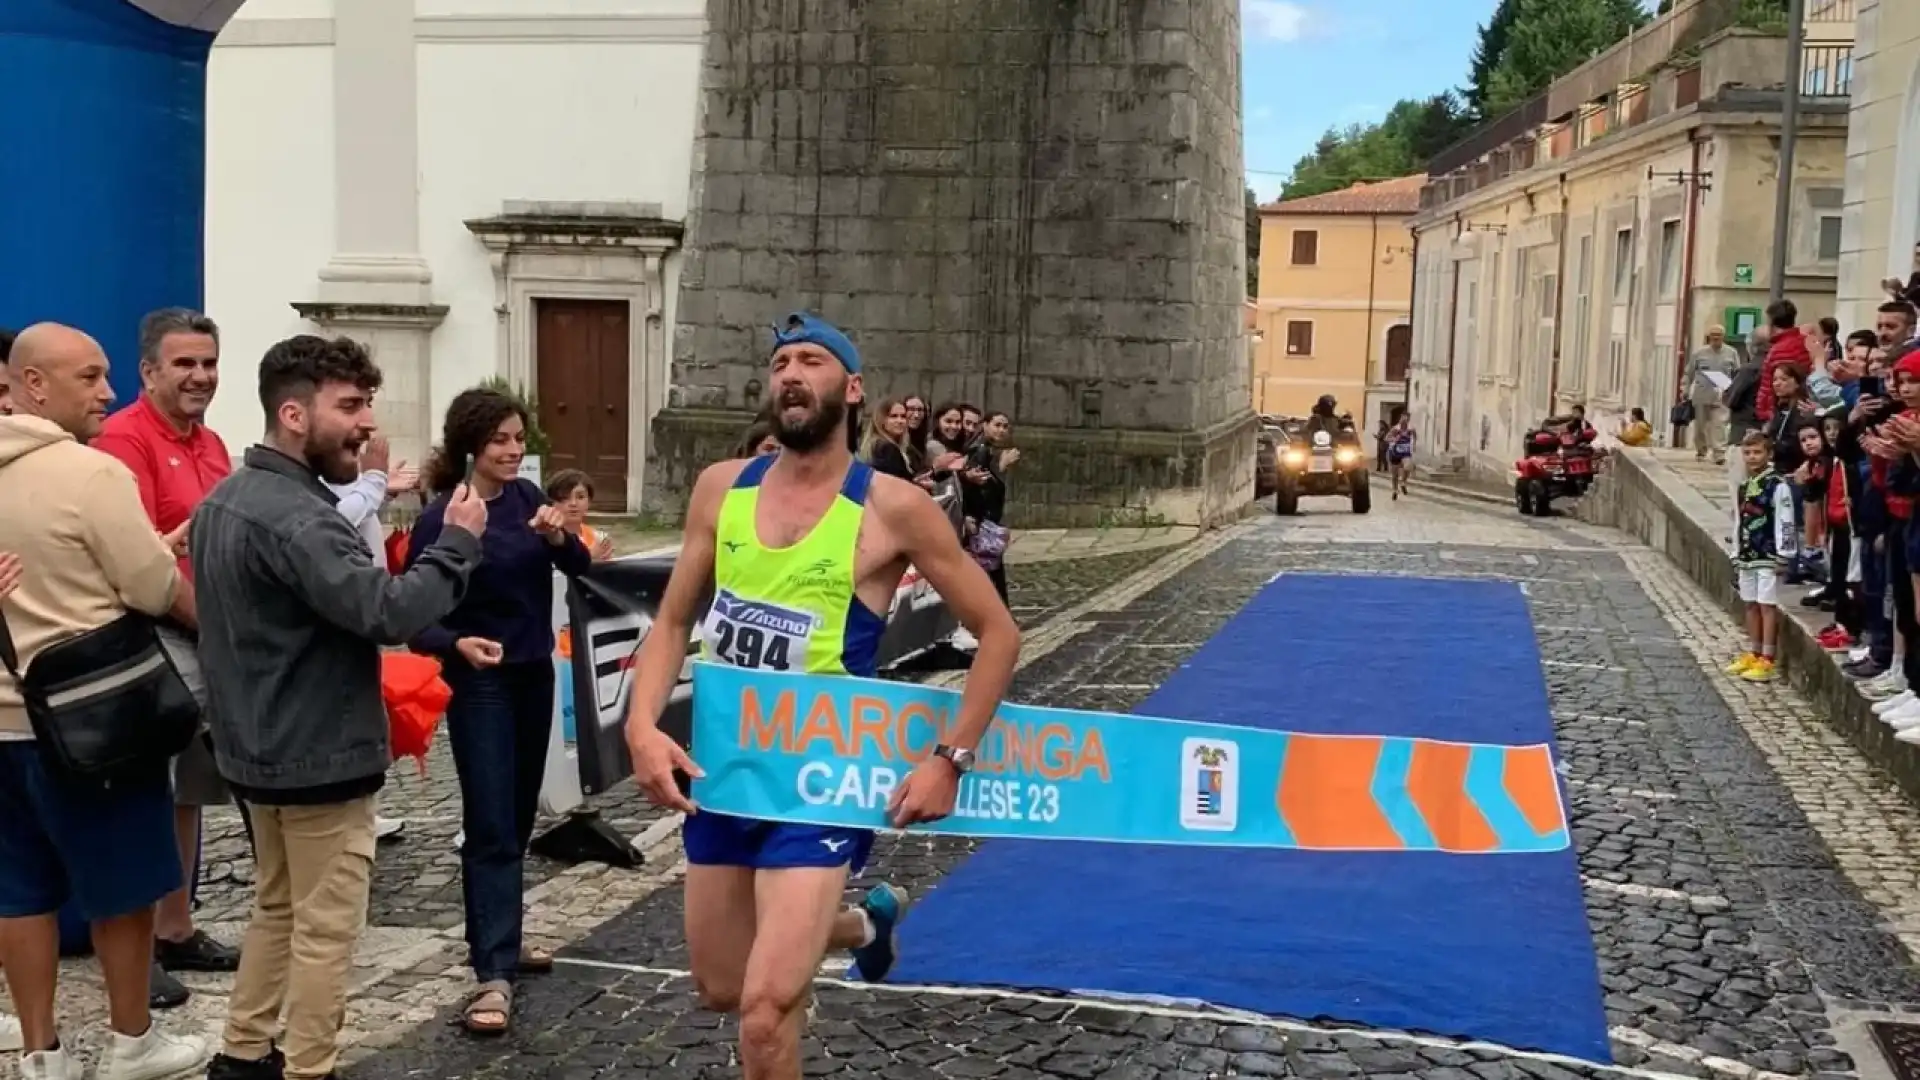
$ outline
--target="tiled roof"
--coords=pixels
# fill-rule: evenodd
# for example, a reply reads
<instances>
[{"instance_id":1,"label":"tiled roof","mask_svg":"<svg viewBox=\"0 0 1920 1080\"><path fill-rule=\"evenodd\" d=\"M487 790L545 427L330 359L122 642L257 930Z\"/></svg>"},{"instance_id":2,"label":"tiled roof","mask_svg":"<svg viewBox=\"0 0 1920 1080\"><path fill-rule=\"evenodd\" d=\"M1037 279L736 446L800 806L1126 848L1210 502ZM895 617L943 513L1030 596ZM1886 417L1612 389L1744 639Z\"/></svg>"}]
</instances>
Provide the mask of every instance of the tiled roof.
<instances>
[{"instance_id":1,"label":"tiled roof","mask_svg":"<svg viewBox=\"0 0 1920 1080\"><path fill-rule=\"evenodd\" d=\"M1429 178L1423 173L1396 179L1371 183L1357 183L1345 189L1264 205L1261 209L1262 214L1307 215L1372 214L1415 214L1419 209L1421 189Z\"/></svg>"}]
</instances>

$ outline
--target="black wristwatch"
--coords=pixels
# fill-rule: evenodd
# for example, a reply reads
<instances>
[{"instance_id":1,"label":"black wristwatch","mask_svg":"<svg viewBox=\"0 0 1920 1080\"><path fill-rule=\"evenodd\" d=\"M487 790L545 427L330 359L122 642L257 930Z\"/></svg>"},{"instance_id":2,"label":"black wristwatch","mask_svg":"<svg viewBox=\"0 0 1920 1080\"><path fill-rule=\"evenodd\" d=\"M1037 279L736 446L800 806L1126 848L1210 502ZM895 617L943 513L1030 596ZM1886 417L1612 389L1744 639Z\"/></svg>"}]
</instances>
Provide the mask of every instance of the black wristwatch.
<instances>
[{"instance_id":1,"label":"black wristwatch","mask_svg":"<svg viewBox=\"0 0 1920 1080\"><path fill-rule=\"evenodd\" d=\"M948 760L959 774L965 775L973 769L975 762L975 754L974 750L953 747L941 743L933 749L933 755Z\"/></svg>"}]
</instances>

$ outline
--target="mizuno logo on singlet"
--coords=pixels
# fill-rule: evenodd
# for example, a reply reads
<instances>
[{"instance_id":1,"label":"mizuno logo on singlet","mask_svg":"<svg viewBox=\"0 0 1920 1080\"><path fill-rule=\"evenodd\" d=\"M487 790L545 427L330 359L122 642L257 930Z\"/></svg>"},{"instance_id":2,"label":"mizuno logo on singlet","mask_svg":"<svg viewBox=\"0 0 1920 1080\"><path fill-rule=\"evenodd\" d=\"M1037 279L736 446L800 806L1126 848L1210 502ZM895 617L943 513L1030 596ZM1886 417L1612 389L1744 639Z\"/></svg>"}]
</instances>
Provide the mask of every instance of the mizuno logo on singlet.
<instances>
[{"instance_id":1,"label":"mizuno logo on singlet","mask_svg":"<svg viewBox=\"0 0 1920 1080\"><path fill-rule=\"evenodd\" d=\"M818 625L819 619L811 614L760 602L745 600L723 591L716 595L713 606L715 613L737 625L755 627L791 637L806 637Z\"/></svg>"}]
</instances>

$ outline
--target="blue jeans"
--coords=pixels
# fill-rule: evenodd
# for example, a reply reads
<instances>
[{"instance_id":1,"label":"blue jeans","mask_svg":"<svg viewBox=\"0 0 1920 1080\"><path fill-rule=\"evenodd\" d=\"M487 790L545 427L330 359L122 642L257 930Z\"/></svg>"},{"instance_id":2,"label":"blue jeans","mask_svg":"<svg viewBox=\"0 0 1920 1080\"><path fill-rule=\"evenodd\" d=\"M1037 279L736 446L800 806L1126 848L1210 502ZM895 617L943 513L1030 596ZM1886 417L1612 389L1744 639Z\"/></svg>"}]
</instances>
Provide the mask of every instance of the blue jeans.
<instances>
[{"instance_id":1,"label":"blue jeans","mask_svg":"<svg viewBox=\"0 0 1920 1080\"><path fill-rule=\"evenodd\" d=\"M532 836L548 748L554 696L554 667L544 659L476 671L455 660L447 666L446 677L453 694L447 713L447 725L461 792L465 838L460 850L469 962L478 981L514 980L519 967L524 909L523 860Z\"/></svg>"}]
</instances>

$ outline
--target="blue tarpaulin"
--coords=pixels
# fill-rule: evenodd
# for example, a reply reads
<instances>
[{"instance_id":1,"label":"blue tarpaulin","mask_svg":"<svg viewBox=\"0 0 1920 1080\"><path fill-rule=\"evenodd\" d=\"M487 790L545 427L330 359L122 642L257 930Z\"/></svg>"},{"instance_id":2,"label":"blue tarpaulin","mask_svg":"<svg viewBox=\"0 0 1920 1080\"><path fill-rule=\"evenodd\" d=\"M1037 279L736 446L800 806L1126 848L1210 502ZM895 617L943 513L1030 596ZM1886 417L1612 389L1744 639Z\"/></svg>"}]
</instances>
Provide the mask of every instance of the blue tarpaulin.
<instances>
[{"instance_id":1,"label":"blue tarpaulin","mask_svg":"<svg viewBox=\"0 0 1920 1080\"><path fill-rule=\"evenodd\" d=\"M1574 850L1496 855L1241 850L1002 840L987 843L927 895L902 925L902 957L890 981L1113 993L1202 1002L1274 1015L1428 1032L1610 1062L1602 996ZM1391 735L1516 745L1551 743L1552 726L1537 648L1523 597L1511 583L1286 575L1268 586L1138 707L1141 714L1324 734Z\"/></svg>"}]
</instances>

